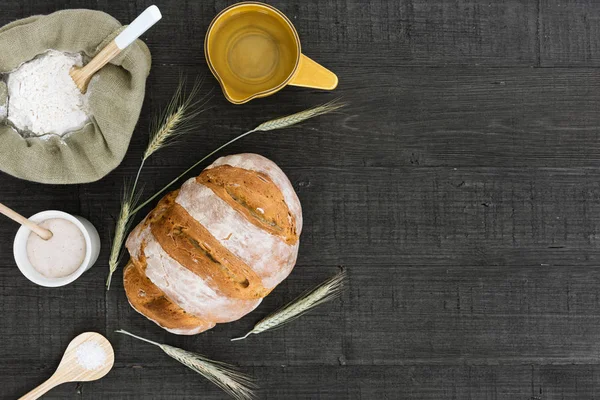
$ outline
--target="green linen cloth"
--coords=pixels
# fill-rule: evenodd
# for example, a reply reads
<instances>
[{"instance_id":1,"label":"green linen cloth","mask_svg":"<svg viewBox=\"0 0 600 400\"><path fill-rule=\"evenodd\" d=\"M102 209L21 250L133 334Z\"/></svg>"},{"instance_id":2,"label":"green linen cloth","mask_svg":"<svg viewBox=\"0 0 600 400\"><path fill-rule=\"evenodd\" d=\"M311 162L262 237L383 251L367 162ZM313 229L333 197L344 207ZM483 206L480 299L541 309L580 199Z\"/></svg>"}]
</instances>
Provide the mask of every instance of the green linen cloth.
<instances>
[{"instance_id":1,"label":"green linen cloth","mask_svg":"<svg viewBox=\"0 0 600 400\"><path fill-rule=\"evenodd\" d=\"M137 40L97 73L88 87L91 122L81 129L61 137L55 135L24 138L4 122L0 123L0 170L16 177L32 181L51 184L65 184L84 183L98 180L117 167L124 157L140 113L145 93L145 82L150 70L151 58L148 48L142 41ZM0 73L7 73L49 49L82 54L89 60L122 30L121 24L108 14L97 11L79 9L59 11L45 16L34 16L9 23L0 29ZM6 97L6 87L0 89L0 97Z\"/></svg>"}]
</instances>

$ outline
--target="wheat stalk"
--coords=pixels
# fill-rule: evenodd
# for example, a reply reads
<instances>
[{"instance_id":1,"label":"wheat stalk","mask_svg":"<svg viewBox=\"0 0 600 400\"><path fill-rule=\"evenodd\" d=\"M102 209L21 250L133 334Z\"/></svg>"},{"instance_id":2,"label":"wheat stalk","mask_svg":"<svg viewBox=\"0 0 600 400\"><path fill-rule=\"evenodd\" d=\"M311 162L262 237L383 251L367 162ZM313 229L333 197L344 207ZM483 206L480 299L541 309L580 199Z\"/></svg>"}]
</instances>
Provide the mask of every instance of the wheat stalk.
<instances>
[{"instance_id":1,"label":"wheat stalk","mask_svg":"<svg viewBox=\"0 0 600 400\"><path fill-rule=\"evenodd\" d=\"M180 78L179 83L171 99L165 108L154 121L151 126L150 140L144 153L131 188L126 187L114 233L109 260L109 273L106 283L107 290L109 290L113 275L119 265L123 245L132 220L137 211L136 207L139 196L137 189L139 178L146 161L152 154L172 143L174 138L194 129L198 126L192 122L197 115L206 110L204 108L208 100L208 95L198 98L202 80L196 80L190 91L185 95L186 79Z\"/></svg>"},{"instance_id":2,"label":"wheat stalk","mask_svg":"<svg viewBox=\"0 0 600 400\"><path fill-rule=\"evenodd\" d=\"M346 105L338 100L332 101L307 110L283 117L277 118L266 122L259 125L255 128L237 136L206 155L170 182L164 187L149 198L136 207L133 212L137 212L163 193L188 173L210 157L224 148L237 141L255 132L268 131L290 127L309 119L336 111Z\"/></svg>"},{"instance_id":3,"label":"wheat stalk","mask_svg":"<svg viewBox=\"0 0 600 400\"><path fill-rule=\"evenodd\" d=\"M231 341L235 341L245 339L251 334L258 334L270 330L277 329L301 316L319 305L339 297L344 289L347 275L344 268L339 273L306 292L258 322L251 331L246 334L245 336L231 339Z\"/></svg>"},{"instance_id":4,"label":"wheat stalk","mask_svg":"<svg viewBox=\"0 0 600 400\"><path fill-rule=\"evenodd\" d=\"M114 332L128 335L137 339L159 347L168 355L179 362L198 373L219 387L233 398L237 400L247 400L255 398L255 391L258 387L255 383L253 378L240 372L233 366L229 364L209 359L201 355L168 345L155 342L133 334L123 330L118 330Z\"/></svg>"}]
</instances>

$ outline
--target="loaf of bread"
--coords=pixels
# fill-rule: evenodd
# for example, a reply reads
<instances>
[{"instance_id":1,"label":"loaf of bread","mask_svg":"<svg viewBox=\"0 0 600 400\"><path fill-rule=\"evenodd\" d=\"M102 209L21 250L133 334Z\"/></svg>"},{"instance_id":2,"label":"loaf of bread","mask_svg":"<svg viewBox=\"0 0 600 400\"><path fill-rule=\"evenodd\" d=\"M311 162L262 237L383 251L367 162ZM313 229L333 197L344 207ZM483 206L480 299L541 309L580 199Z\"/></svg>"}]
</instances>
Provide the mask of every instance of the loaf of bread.
<instances>
[{"instance_id":1,"label":"loaf of bread","mask_svg":"<svg viewBox=\"0 0 600 400\"><path fill-rule=\"evenodd\" d=\"M212 328L215 324L237 320L257 307L265 296L289 275L296 261L302 224L302 213L299 200L287 177L275 163L257 154L240 154L220 158L202 172L198 177L189 179L180 189L166 195L140 224L130 234L126 243L131 259L124 272L124 285L128 299L133 308L168 331L184 335L196 334Z\"/></svg>"}]
</instances>

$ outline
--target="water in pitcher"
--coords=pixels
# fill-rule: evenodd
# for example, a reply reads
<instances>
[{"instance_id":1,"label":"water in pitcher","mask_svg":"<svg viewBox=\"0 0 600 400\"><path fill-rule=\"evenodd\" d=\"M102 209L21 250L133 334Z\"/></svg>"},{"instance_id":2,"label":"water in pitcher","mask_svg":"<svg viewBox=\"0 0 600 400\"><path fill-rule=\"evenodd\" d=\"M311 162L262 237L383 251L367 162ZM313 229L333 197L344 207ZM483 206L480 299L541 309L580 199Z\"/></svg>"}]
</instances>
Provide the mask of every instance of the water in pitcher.
<instances>
[{"instance_id":1,"label":"water in pitcher","mask_svg":"<svg viewBox=\"0 0 600 400\"><path fill-rule=\"evenodd\" d=\"M238 91L257 92L270 89L284 82L293 71L299 52L292 30L286 23L275 17L266 13L258 11L249 11L240 13L232 17L225 23L219 26L212 36L214 41L211 46L214 51L214 63L225 63L228 67L218 69L231 76L221 76L224 80L230 83L235 80L235 86Z\"/></svg>"}]
</instances>

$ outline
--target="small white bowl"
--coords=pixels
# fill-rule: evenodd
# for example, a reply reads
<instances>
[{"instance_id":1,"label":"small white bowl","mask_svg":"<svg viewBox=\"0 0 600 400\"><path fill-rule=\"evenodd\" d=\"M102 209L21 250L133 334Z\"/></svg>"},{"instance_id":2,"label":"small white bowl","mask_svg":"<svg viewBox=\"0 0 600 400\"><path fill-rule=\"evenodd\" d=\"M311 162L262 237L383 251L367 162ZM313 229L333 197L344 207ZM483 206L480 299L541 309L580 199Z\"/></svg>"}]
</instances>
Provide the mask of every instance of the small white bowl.
<instances>
[{"instance_id":1,"label":"small white bowl","mask_svg":"<svg viewBox=\"0 0 600 400\"><path fill-rule=\"evenodd\" d=\"M71 283L81 276L84 272L91 268L97 260L100 250L100 239L97 230L87 219L60 211L52 210L48 210L36 214L30 217L29 220L38 223L51 218L60 218L71 222L77 226L83 234L86 244L86 255L80 267L74 272L66 277L56 278L49 278L39 273L31 264L28 258L26 246L31 230L25 226L21 226L16 235L13 246L14 257L18 267L23 274L32 282L45 287L59 287Z\"/></svg>"}]
</instances>

